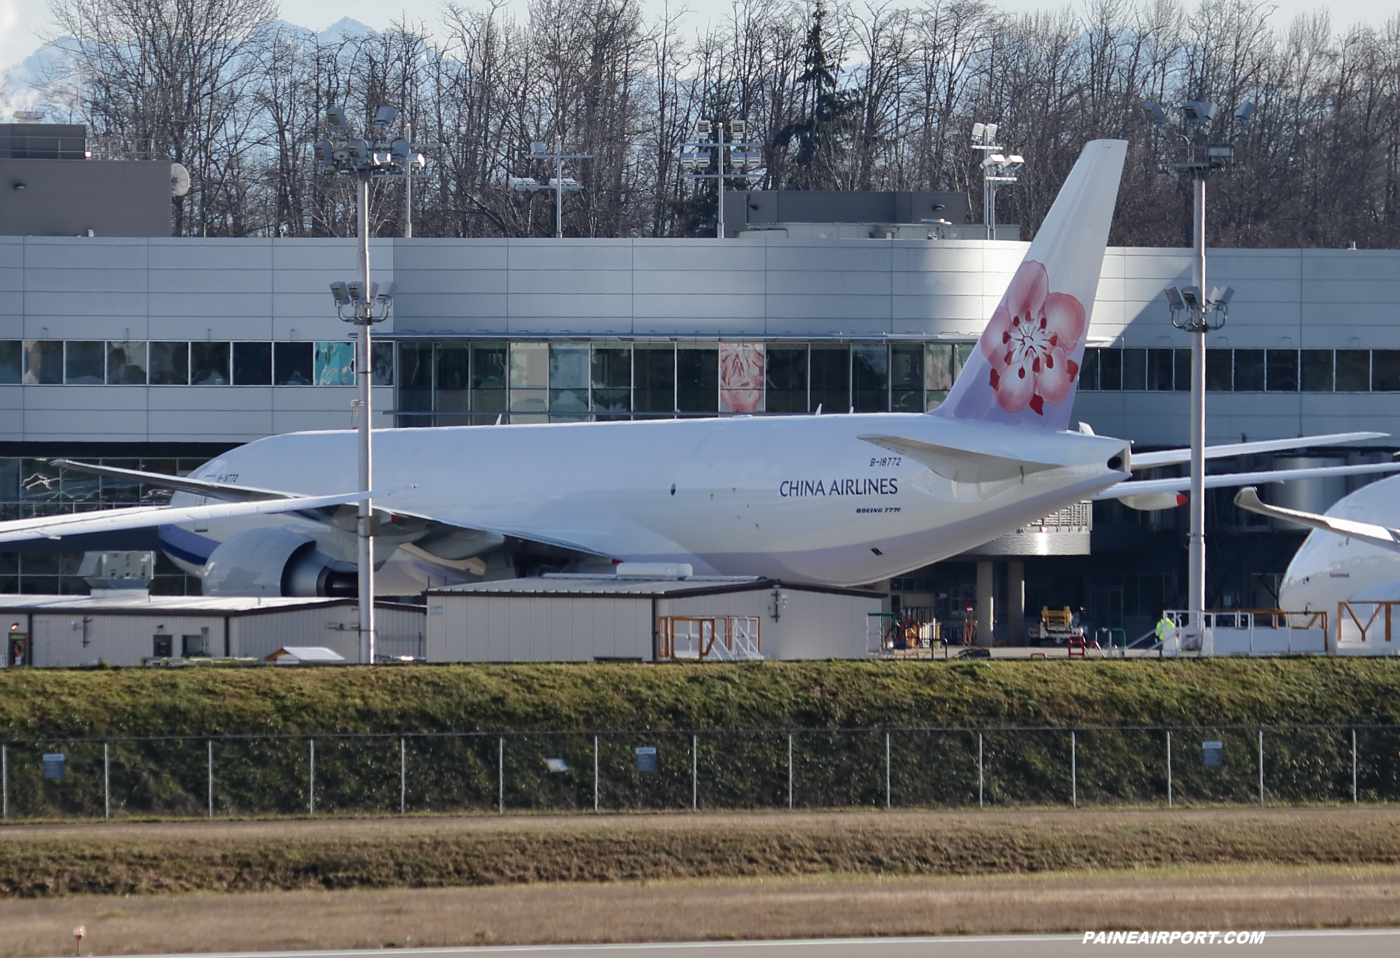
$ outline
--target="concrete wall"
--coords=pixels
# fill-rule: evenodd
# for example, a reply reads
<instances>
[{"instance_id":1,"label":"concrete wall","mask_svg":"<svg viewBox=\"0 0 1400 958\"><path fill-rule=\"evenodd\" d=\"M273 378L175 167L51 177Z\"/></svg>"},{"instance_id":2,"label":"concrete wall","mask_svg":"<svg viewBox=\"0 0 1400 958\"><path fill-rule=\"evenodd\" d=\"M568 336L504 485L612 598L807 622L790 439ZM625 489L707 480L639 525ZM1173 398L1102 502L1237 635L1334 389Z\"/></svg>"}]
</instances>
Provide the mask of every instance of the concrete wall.
<instances>
[{"instance_id":1,"label":"concrete wall","mask_svg":"<svg viewBox=\"0 0 1400 958\"><path fill-rule=\"evenodd\" d=\"M784 587L787 602L776 621L772 618L773 600L771 591L753 591L714 596L668 600L657 614L682 616L747 615L760 617L761 651L766 658L780 660L836 658L863 658L867 653L865 637L868 613L881 611L881 596L873 595L868 598L812 592Z\"/></svg>"}]
</instances>

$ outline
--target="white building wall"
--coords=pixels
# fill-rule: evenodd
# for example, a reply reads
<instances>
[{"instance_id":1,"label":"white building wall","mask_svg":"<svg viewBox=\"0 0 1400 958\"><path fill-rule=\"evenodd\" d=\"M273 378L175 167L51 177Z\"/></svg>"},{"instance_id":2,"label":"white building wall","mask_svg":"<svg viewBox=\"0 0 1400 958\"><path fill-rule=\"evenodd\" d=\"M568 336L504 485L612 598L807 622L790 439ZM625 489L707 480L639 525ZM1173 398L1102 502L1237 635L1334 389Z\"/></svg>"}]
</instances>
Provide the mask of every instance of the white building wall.
<instances>
[{"instance_id":1,"label":"white building wall","mask_svg":"<svg viewBox=\"0 0 1400 958\"><path fill-rule=\"evenodd\" d=\"M780 591L788 598L775 622L773 615L773 597L771 591L750 591L711 596L672 599L660 614L679 616L757 616L760 621L761 650L766 658L781 660L866 657L866 613L881 611L881 596L873 594L869 597L814 592L785 587Z\"/></svg>"},{"instance_id":2,"label":"white building wall","mask_svg":"<svg viewBox=\"0 0 1400 958\"><path fill-rule=\"evenodd\" d=\"M428 659L435 662L587 661L599 658L652 658L650 598L608 597L517 597L435 593L429 598L428 633ZM441 605L442 614L432 614L431 607Z\"/></svg>"},{"instance_id":3,"label":"white building wall","mask_svg":"<svg viewBox=\"0 0 1400 958\"><path fill-rule=\"evenodd\" d=\"M102 659L112 665L137 666L142 658L153 655L155 633L172 635L172 655L180 656L182 636L199 634L208 629L208 649L216 655L223 654L224 620L222 615L170 616L144 615L122 615L73 612L69 613L40 613L33 616L32 648L35 667L72 667L93 664ZM88 644L83 646L85 617Z\"/></svg>"}]
</instances>

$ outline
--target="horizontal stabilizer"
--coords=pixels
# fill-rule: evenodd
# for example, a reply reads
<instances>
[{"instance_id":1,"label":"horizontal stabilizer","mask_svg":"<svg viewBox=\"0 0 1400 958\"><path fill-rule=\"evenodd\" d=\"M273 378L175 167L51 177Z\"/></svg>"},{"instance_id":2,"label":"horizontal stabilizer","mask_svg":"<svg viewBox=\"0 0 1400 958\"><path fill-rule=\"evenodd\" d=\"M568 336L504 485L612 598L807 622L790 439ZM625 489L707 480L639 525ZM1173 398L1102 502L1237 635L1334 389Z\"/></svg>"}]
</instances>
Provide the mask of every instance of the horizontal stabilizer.
<instances>
[{"instance_id":1,"label":"horizontal stabilizer","mask_svg":"<svg viewBox=\"0 0 1400 958\"><path fill-rule=\"evenodd\" d=\"M1400 551L1400 532L1380 525L1277 507L1262 503L1254 487L1247 487L1240 490L1234 501L1236 506L1263 516L1287 521L1375 544L1394 551Z\"/></svg>"},{"instance_id":2,"label":"horizontal stabilizer","mask_svg":"<svg viewBox=\"0 0 1400 958\"><path fill-rule=\"evenodd\" d=\"M0 522L0 543L47 538L55 539L70 535L118 531L164 525L231 518L252 515L288 513L343 505L368 498L371 493L353 493L332 496L302 497L187 507L147 506L96 511Z\"/></svg>"},{"instance_id":3,"label":"horizontal stabilizer","mask_svg":"<svg viewBox=\"0 0 1400 958\"><path fill-rule=\"evenodd\" d=\"M1207 459L1264 453L1371 440L1385 437L1387 433L1373 432L1349 432L1291 439L1267 440L1206 446L1203 453ZM1191 451L1188 447L1154 452L1132 453L1131 464L1134 470L1190 462Z\"/></svg>"},{"instance_id":4,"label":"horizontal stabilizer","mask_svg":"<svg viewBox=\"0 0 1400 958\"><path fill-rule=\"evenodd\" d=\"M937 474L954 482L976 484L1019 478L1038 471L1056 467L1055 463L1046 463L977 452L894 436L862 435L859 439L908 457L924 465Z\"/></svg>"},{"instance_id":5,"label":"horizontal stabilizer","mask_svg":"<svg viewBox=\"0 0 1400 958\"><path fill-rule=\"evenodd\" d=\"M1204 489L1227 488L1265 483L1362 474L1400 472L1400 463L1380 463L1290 470L1278 470L1244 473L1208 475L1204 476ZM1129 496L1139 497L1160 493L1189 491L1191 481L1188 476L1163 479L1126 481L1094 495L1095 500L1121 499Z\"/></svg>"}]
</instances>

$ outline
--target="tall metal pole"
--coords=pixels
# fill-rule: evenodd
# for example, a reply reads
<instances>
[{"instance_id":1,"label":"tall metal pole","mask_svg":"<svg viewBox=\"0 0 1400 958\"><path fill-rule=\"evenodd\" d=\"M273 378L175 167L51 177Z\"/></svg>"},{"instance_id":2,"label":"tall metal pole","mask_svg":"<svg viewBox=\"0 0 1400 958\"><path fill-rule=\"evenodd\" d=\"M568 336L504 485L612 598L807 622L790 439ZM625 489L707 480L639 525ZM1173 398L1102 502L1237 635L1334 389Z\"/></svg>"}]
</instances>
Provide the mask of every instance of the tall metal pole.
<instances>
[{"instance_id":1,"label":"tall metal pole","mask_svg":"<svg viewBox=\"0 0 1400 958\"><path fill-rule=\"evenodd\" d=\"M1191 349L1190 482L1190 534L1188 550L1188 592L1189 626L1198 648L1202 648L1204 629L1205 581L1205 537L1204 462L1206 385L1205 380L1206 277L1205 268L1205 177L1197 176L1194 180L1194 234L1193 283L1198 291L1198 304L1192 307Z\"/></svg>"},{"instance_id":2,"label":"tall metal pole","mask_svg":"<svg viewBox=\"0 0 1400 958\"><path fill-rule=\"evenodd\" d=\"M372 365L371 330L373 302L370 290L369 213L370 172L366 169L358 174L358 264L364 299L356 305L356 323L358 330L356 345L356 373L359 415L357 419L359 492L370 492L372 472L371 443L372 406L371 401ZM358 551L357 555L359 620L361 663L374 664L376 650L374 612L374 573L372 547L372 503L368 497L359 503L357 523Z\"/></svg>"},{"instance_id":3,"label":"tall metal pole","mask_svg":"<svg viewBox=\"0 0 1400 958\"><path fill-rule=\"evenodd\" d=\"M406 171L405 180L406 191L405 196L405 221L404 238L412 238L412 165L410 161L409 167ZM411 130L411 122L405 122L404 126L407 139L412 143Z\"/></svg>"},{"instance_id":4,"label":"tall metal pole","mask_svg":"<svg viewBox=\"0 0 1400 958\"><path fill-rule=\"evenodd\" d=\"M562 135L556 135L555 163L556 169L555 185L556 189L556 239L562 239L562 204L563 188L562 165Z\"/></svg>"},{"instance_id":5,"label":"tall metal pole","mask_svg":"<svg viewBox=\"0 0 1400 958\"><path fill-rule=\"evenodd\" d=\"M724 199L725 165L724 161L725 157L723 123L715 123L716 133L716 139L719 144L717 154L718 174L717 183L718 187L717 198L718 211L717 222L717 239L724 240L725 234Z\"/></svg>"}]
</instances>

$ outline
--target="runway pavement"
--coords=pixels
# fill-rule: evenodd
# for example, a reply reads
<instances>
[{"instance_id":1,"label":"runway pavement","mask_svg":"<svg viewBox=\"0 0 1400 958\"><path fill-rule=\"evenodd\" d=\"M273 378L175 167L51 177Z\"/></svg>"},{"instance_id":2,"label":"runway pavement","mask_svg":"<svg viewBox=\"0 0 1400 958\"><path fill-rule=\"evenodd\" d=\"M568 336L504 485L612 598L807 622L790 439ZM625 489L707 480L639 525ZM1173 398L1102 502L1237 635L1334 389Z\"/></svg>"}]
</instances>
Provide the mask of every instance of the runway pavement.
<instances>
[{"instance_id":1,"label":"runway pavement","mask_svg":"<svg viewBox=\"0 0 1400 958\"><path fill-rule=\"evenodd\" d=\"M879 938L620 944L394 949L395 956L433 958L673 958L1092 958L1122 955L1147 956L1210 954L1222 951L1258 958L1308 958L1321 954L1343 955L1347 958L1391 958L1400 953L1400 928L1268 932L1264 942L1257 944L1209 944L1097 945L1085 943L1081 935ZM205 954L199 958L362 958L369 955L385 955L385 950L367 951L317 951ZM174 956L145 956L149 958L178 958Z\"/></svg>"}]
</instances>

